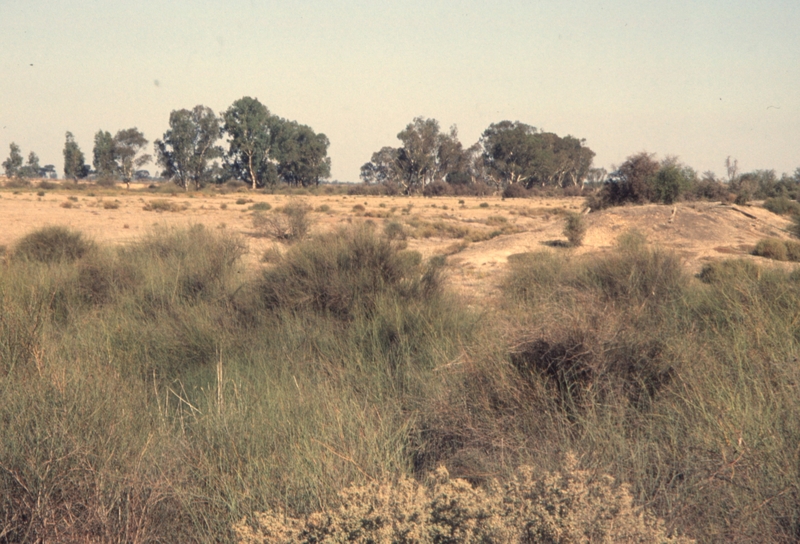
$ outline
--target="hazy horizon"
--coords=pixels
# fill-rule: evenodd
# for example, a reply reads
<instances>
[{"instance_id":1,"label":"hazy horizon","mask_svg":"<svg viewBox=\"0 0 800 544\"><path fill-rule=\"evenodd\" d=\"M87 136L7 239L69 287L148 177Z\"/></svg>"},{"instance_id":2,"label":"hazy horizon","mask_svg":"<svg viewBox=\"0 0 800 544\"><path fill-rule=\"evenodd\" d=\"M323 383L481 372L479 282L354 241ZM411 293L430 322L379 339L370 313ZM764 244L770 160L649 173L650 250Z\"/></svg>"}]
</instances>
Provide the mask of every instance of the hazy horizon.
<instances>
[{"instance_id":1,"label":"hazy horizon","mask_svg":"<svg viewBox=\"0 0 800 544\"><path fill-rule=\"evenodd\" d=\"M0 0L0 160L6 159L11 141L18 143L25 157L32 151L63 174L64 133L71 130L90 164L94 133L138 127L151 143L167 130L170 111L202 104L219 113L243 96L257 97L272 113L307 125L331 139L332 180L358 181L359 168L381 147L399 145L396 135L416 116L436 118L444 130L456 123L462 143L472 145L489 124L506 119L524 122L551 132L583 138L596 155L595 166L608 168L639 151L676 156L699 172L710 170L722 176L726 156L738 159L740 170L773 169L779 174L799 168L800 116L800 3L790 0L675 2L653 5L632 1L412 1L388 4L335 1L296 4L250 0L122 4L88 1Z\"/></svg>"}]
</instances>

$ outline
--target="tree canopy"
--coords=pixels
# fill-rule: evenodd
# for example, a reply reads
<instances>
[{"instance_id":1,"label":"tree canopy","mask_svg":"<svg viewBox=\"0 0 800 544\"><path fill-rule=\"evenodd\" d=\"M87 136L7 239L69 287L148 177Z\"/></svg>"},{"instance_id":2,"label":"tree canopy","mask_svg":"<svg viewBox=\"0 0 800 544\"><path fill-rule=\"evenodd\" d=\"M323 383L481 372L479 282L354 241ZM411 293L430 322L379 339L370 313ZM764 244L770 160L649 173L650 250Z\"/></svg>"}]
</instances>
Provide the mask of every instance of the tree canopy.
<instances>
[{"instance_id":1,"label":"tree canopy","mask_svg":"<svg viewBox=\"0 0 800 544\"><path fill-rule=\"evenodd\" d=\"M23 160L20 147L16 143L12 142L10 145L10 153L8 158L2 164L6 176L10 178L13 177L20 177Z\"/></svg>"},{"instance_id":2,"label":"tree canopy","mask_svg":"<svg viewBox=\"0 0 800 544\"><path fill-rule=\"evenodd\" d=\"M270 171L276 169L270 159L270 153L272 149L272 117L268 109L255 98L244 97L235 101L222 116L223 122L223 131L229 136L229 148L226 159L227 167L234 177L248 183L252 189L265 185L270 177Z\"/></svg>"},{"instance_id":3,"label":"tree canopy","mask_svg":"<svg viewBox=\"0 0 800 544\"><path fill-rule=\"evenodd\" d=\"M76 142L72 133L67 130L65 144L63 152L64 160L64 176L68 179L72 179L77 182L78 179L84 179L89 173L89 167L85 163L85 156Z\"/></svg>"},{"instance_id":4,"label":"tree canopy","mask_svg":"<svg viewBox=\"0 0 800 544\"><path fill-rule=\"evenodd\" d=\"M152 156L142 152L148 142L141 131L140 132L136 127L118 131L113 140L113 153L117 171L120 175L123 181L128 185L133 178L135 171L151 161Z\"/></svg>"},{"instance_id":5,"label":"tree canopy","mask_svg":"<svg viewBox=\"0 0 800 544\"><path fill-rule=\"evenodd\" d=\"M155 141L155 150L158 164L164 168L162 175L176 183L180 187L188 190L191 183L198 189L210 179L211 163L214 159L221 157L223 152L221 148L215 145L221 134L220 121L211 109L198 104L191 110L184 109L171 111L169 122L170 127L164 134L163 138Z\"/></svg>"}]
</instances>

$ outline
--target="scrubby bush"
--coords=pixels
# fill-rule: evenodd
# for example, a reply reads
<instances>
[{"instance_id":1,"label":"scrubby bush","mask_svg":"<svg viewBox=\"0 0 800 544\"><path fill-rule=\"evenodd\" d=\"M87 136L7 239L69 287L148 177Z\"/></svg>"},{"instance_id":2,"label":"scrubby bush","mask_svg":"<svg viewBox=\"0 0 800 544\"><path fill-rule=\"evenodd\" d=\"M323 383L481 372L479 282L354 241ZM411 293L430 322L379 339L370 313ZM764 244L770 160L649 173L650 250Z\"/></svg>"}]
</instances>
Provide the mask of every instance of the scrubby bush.
<instances>
[{"instance_id":1,"label":"scrubby bush","mask_svg":"<svg viewBox=\"0 0 800 544\"><path fill-rule=\"evenodd\" d=\"M786 261L788 257L787 250L783 240L775 238L768 238L759 240L753 252L754 255L760 256L771 259L782 261Z\"/></svg>"},{"instance_id":2,"label":"scrubby bush","mask_svg":"<svg viewBox=\"0 0 800 544\"><path fill-rule=\"evenodd\" d=\"M529 192L522 184L517 183L507 185L503 191L502 196L505 198L526 198L530 196Z\"/></svg>"},{"instance_id":3,"label":"scrubby bush","mask_svg":"<svg viewBox=\"0 0 800 544\"><path fill-rule=\"evenodd\" d=\"M301 202L291 202L269 214L254 213L252 218L253 226L259 234L270 237L274 239L291 243L299 241L306 237L311 226L311 220L309 216L309 208Z\"/></svg>"},{"instance_id":4,"label":"scrubby bush","mask_svg":"<svg viewBox=\"0 0 800 544\"><path fill-rule=\"evenodd\" d=\"M243 518L234 528L239 544L274 544L334 542L412 542L421 544L486 542L497 543L516 543L543 542L565 544L588 542L640 542L644 543L693 542L689 539L670 536L662 521L646 510L635 507L628 486L617 484L611 476L591 477L589 472L578 468L574 457L569 457L564 471L538 477L530 467L520 467L508 481L495 481L486 489L474 487L464 480L451 477L446 469L441 468L432 476L429 487L403 477L395 483L374 481L366 486L351 487L341 492L339 509L316 513L304 519L287 517L281 512L260 512L250 522Z\"/></svg>"},{"instance_id":5,"label":"scrubby bush","mask_svg":"<svg viewBox=\"0 0 800 544\"><path fill-rule=\"evenodd\" d=\"M45 263L51 263L63 261L73 261L79 259L88 253L95 247L94 243L86 239L82 233L60 226L43 227L23 237L14 247L14 254L15 258L27 259Z\"/></svg>"},{"instance_id":6,"label":"scrubby bush","mask_svg":"<svg viewBox=\"0 0 800 544\"><path fill-rule=\"evenodd\" d=\"M581 246L586 233L587 228L584 216L580 214L572 213L567 216L564 232L564 234L567 238L570 246L575 247Z\"/></svg>"},{"instance_id":7,"label":"scrubby bush","mask_svg":"<svg viewBox=\"0 0 800 544\"><path fill-rule=\"evenodd\" d=\"M455 191L452 185L445 181L436 181L426 185L423 191L423 195L428 197L447 196L453 195Z\"/></svg>"},{"instance_id":8,"label":"scrubby bush","mask_svg":"<svg viewBox=\"0 0 800 544\"><path fill-rule=\"evenodd\" d=\"M779 215L785 215L789 214L794 215L800 215L800 203L783 196L771 198L765 200L763 206L768 210Z\"/></svg>"},{"instance_id":9,"label":"scrubby bush","mask_svg":"<svg viewBox=\"0 0 800 544\"><path fill-rule=\"evenodd\" d=\"M268 308L277 309L285 308L295 311L308 310L347 319L370 312L377 307L382 297L415 297L439 290L439 266L421 267L419 253L401 251L391 240L377 236L370 226L361 226L320 237L291 249L277 266L265 271L258 285L260 296Z\"/></svg>"}]
</instances>

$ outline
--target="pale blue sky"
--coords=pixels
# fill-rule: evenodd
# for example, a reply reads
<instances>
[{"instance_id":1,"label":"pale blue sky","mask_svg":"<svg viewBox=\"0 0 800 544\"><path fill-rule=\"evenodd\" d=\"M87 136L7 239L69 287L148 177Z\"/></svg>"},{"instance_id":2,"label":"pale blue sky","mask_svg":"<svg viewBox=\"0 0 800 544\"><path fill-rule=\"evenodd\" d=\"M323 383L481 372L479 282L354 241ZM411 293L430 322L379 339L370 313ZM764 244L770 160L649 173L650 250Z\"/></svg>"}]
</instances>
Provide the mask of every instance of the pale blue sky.
<instances>
[{"instance_id":1,"label":"pale blue sky","mask_svg":"<svg viewBox=\"0 0 800 544\"><path fill-rule=\"evenodd\" d=\"M257 97L275 114L304 123L329 136L334 179L357 181L360 166L383 145L397 145L396 135L416 116L436 117L443 129L457 123L463 144L473 144L489 123L514 119L560 134L584 138L597 154L594 165L608 168L640 150L676 156L697 170L723 174L725 157L737 157L742 170L767 169L790 173L800 165L800 1L643 0L472 0L346 1L186 0L122 2L105 0L0 0L0 159L6 159L11 140L62 171L64 132L71 130L90 162L95 131L138 127L151 142L165 133L170 111L203 103L218 113L244 95Z\"/></svg>"}]
</instances>

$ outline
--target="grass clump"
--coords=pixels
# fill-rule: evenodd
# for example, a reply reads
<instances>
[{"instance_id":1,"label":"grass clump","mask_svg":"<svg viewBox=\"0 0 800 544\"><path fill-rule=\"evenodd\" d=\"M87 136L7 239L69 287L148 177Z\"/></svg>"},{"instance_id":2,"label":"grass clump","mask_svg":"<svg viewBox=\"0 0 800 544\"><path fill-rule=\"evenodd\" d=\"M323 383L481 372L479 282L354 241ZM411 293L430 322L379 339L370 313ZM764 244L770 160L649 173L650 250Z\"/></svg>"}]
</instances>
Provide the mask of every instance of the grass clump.
<instances>
[{"instance_id":1,"label":"grass clump","mask_svg":"<svg viewBox=\"0 0 800 544\"><path fill-rule=\"evenodd\" d=\"M253 204L251 207L250 205L250 210L257 211L268 211L273 208L272 207L268 202L261 202Z\"/></svg>"},{"instance_id":2,"label":"grass clump","mask_svg":"<svg viewBox=\"0 0 800 544\"><path fill-rule=\"evenodd\" d=\"M167 212L178 212L186 209L187 205L180 205L165 199L154 199L147 202L143 208L146 211Z\"/></svg>"},{"instance_id":3,"label":"grass clump","mask_svg":"<svg viewBox=\"0 0 800 544\"><path fill-rule=\"evenodd\" d=\"M380 305L380 300L385 297L416 297L439 290L439 276L437 267L427 268L421 267L419 254L401 251L391 240L377 236L371 227L362 226L318 238L290 250L276 267L265 271L257 287L267 307L274 309L309 310L340 318L349 318L371 312Z\"/></svg>"},{"instance_id":4,"label":"grass clump","mask_svg":"<svg viewBox=\"0 0 800 544\"><path fill-rule=\"evenodd\" d=\"M753 249L753 254L759 256L775 260L784 261L788 260L788 253L786 245L783 240L775 238L767 238L758 241L754 250Z\"/></svg>"},{"instance_id":5,"label":"grass clump","mask_svg":"<svg viewBox=\"0 0 800 544\"><path fill-rule=\"evenodd\" d=\"M45 263L54 263L63 261L70 262L81 258L94 249L95 244L85 238L83 234L65 227L57 226L50 226L35 231L23 237L14 247L14 257L21 259L25 259Z\"/></svg>"}]
</instances>

